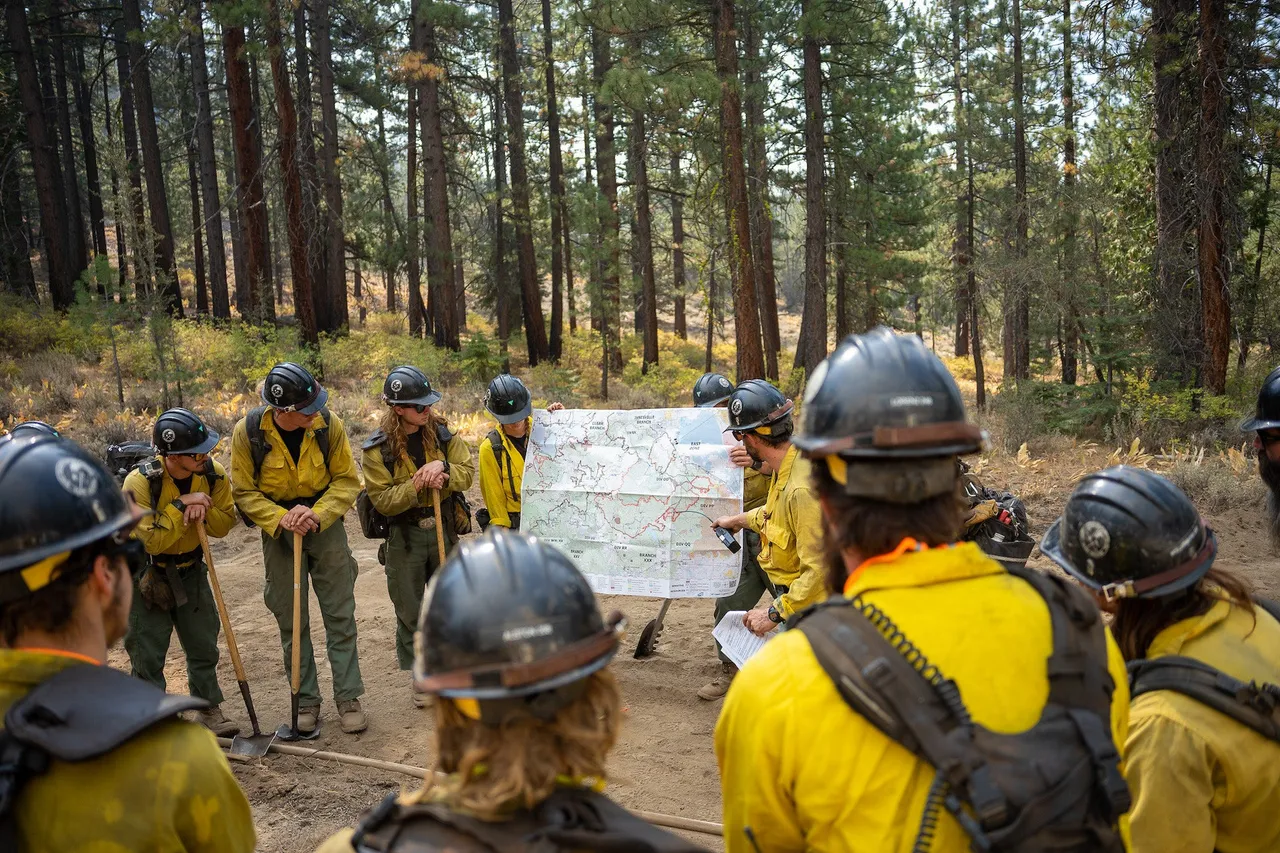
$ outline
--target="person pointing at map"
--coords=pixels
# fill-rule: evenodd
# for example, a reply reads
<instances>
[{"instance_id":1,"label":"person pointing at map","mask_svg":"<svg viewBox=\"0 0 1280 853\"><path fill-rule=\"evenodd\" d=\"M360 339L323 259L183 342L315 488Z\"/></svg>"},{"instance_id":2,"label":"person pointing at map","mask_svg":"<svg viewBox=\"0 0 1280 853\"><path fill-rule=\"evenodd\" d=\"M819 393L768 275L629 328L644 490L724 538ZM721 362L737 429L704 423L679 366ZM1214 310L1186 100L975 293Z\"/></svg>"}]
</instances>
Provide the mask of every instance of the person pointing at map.
<instances>
[{"instance_id":1,"label":"person pointing at map","mask_svg":"<svg viewBox=\"0 0 1280 853\"><path fill-rule=\"evenodd\" d=\"M761 544L759 534L747 529L743 537L744 555L737 589L730 595L715 599L714 624L718 624L727 613L753 609L767 590L773 598L776 594L772 582L759 563ZM730 460L744 472L743 510L749 512L764 505L770 485L770 477L763 467L763 463L755 459L738 443L730 449ZM734 390L733 382L721 374L708 372L698 379L693 388L694 406L700 408L726 408ZM724 697L737 671L737 667L724 652L717 640L716 644L722 670L719 676L699 689L696 695L702 700L713 701Z\"/></svg>"},{"instance_id":2,"label":"person pointing at map","mask_svg":"<svg viewBox=\"0 0 1280 853\"><path fill-rule=\"evenodd\" d=\"M497 421L498 427L489 432L479 449L479 471L481 491L486 506L476 514L482 531L491 525L520 530L521 494L525 458L532 419L532 399L529 391L521 380L508 374L501 374L490 382L484 403L487 413ZM547 411L554 412L565 408L556 401L547 407Z\"/></svg>"},{"instance_id":3,"label":"person pointing at map","mask_svg":"<svg viewBox=\"0 0 1280 853\"><path fill-rule=\"evenodd\" d=\"M773 474L764 506L740 514L720 517L713 525L732 530L747 529L761 535L760 564L778 593L771 603L748 611L742 621L753 633L763 636L794 614L827 598L823 577L822 523L821 508L810 486L810 464L791 443L794 404L776 388L764 380L748 380L740 384L728 399L730 429L754 461Z\"/></svg>"}]
</instances>

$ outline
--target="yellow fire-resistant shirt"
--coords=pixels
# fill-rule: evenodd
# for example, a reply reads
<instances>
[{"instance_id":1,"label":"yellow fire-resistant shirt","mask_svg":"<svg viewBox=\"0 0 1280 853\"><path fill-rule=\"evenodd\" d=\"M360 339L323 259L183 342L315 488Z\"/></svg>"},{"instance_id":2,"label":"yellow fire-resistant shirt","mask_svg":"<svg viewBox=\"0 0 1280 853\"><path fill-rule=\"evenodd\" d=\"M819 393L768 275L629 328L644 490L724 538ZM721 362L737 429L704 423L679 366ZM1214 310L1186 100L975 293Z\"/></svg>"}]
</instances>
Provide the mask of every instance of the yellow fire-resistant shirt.
<instances>
[{"instance_id":1,"label":"yellow fire-resistant shirt","mask_svg":"<svg viewBox=\"0 0 1280 853\"><path fill-rule=\"evenodd\" d=\"M1171 691L1154 691L1135 698L1130 717L1126 775L1134 800L1131 819L1134 853L1257 853L1280 850L1280 745L1194 699ZM1280 684L1280 624L1259 608L1255 617L1223 600L1201 616L1177 622L1158 634L1147 651L1150 658L1179 654L1205 662L1241 680Z\"/></svg>"},{"instance_id":2,"label":"yellow fire-resistant shirt","mask_svg":"<svg viewBox=\"0 0 1280 853\"><path fill-rule=\"evenodd\" d=\"M787 452L778 471L773 473L765 505L747 513L748 527L761 535L762 545L759 563L773 583L789 586L789 591L775 600L774 608L785 618L827 598L823 568L821 507L811 487L809 460L799 455L798 448L792 445Z\"/></svg>"},{"instance_id":3,"label":"yellow fire-resistant shirt","mask_svg":"<svg viewBox=\"0 0 1280 853\"><path fill-rule=\"evenodd\" d=\"M211 732L197 724L175 719L155 725L109 753L95 759L74 763L53 761L48 771L27 781L16 803L18 849L30 853L66 853L144 851L151 853L252 853L256 841L250 808ZM46 652L0 649L0 718L36 685L70 666L90 665L78 657ZM93 697L92 702L109 703L110 697Z\"/></svg>"},{"instance_id":4,"label":"yellow fire-resistant shirt","mask_svg":"<svg viewBox=\"0 0 1280 853\"><path fill-rule=\"evenodd\" d=\"M162 484L159 496L159 514L144 516L134 530L134 537L141 541L148 554L184 554L201 548L196 527L185 524L183 511L172 504L181 494L176 483L162 464ZM205 524L208 535L215 538L224 536L235 526L237 519L231 490L223 465L211 459L214 469L215 487L210 491L208 479L203 473L194 474L191 479L190 492L210 494L213 504L206 513ZM151 482L139 471L135 469L126 476L123 490L132 493L138 505L144 509L152 509Z\"/></svg>"},{"instance_id":5,"label":"yellow fire-resistant shirt","mask_svg":"<svg viewBox=\"0 0 1280 853\"><path fill-rule=\"evenodd\" d=\"M414 508L432 506L431 489L425 489L419 492L413 488L412 477L417 468L406 452L402 451L395 463L393 472L388 472L382 457L383 444L364 449L362 453L362 465L367 493L375 508L385 516L393 517ZM460 436L454 436L445 450L437 446L423 449L426 462L447 460L450 467L448 480L439 493L442 501L456 492L465 492L473 483L475 471L466 442Z\"/></svg>"},{"instance_id":6,"label":"yellow fire-resistant shirt","mask_svg":"<svg viewBox=\"0 0 1280 853\"><path fill-rule=\"evenodd\" d=\"M263 462L259 479L255 484L246 421L242 418L234 427L232 443L232 492L236 505L255 524L271 536L277 536L279 521L288 511L276 502L314 496L325 491L311 509L320 517L320 529L324 530L340 520L354 503L362 486L342 420L335 414L330 415L328 464L323 457L315 437L316 430L324 426L322 416L317 413L305 433L296 464L274 423L272 411L269 407L261 419L261 429L270 449Z\"/></svg>"},{"instance_id":7,"label":"yellow fire-resistant shirt","mask_svg":"<svg viewBox=\"0 0 1280 853\"><path fill-rule=\"evenodd\" d=\"M908 853L915 839L935 769L886 736L847 706L816 658L803 632L792 630L771 638L734 678L715 731L715 747L722 783L725 840L727 853L756 853L744 830L749 826L762 852L829 851L844 853ZM1016 733L1036 725L1049 695L1046 662L1053 649L1048 605L1030 585L1008 574L970 542L955 547L913 552L863 568L849 592L878 606L945 676L956 681L974 721L995 732ZM1129 701L1124 660L1108 633L1108 668L1115 683L1110 724L1116 744L1125 743ZM944 811L931 850L935 853L968 853L971 843L957 822Z\"/></svg>"},{"instance_id":8,"label":"yellow fire-resistant shirt","mask_svg":"<svg viewBox=\"0 0 1280 853\"><path fill-rule=\"evenodd\" d=\"M511 527L511 514L521 512L521 496L524 462L524 458L500 426L495 430L500 436L506 458L498 459L488 435L480 442L478 453L481 494L490 515L490 524L502 527ZM531 430L532 418L527 420Z\"/></svg>"}]
</instances>

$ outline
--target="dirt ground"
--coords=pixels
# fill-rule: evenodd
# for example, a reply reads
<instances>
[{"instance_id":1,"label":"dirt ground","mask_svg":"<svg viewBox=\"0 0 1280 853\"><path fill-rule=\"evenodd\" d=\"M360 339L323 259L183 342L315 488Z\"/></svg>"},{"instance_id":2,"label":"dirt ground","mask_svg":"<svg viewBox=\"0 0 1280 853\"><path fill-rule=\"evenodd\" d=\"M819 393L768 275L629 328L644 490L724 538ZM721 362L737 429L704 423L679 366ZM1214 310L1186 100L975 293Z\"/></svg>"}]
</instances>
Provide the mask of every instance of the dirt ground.
<instances>
[{"instance_id":1,"label":"dirt ground","mask_svg":"<svg viewBox=\"0 0 1280 853\"><path fill-rule=\"evenodd\" d=\"M619 745L611 757L608 793L626 806L640 810L720 822L720 793L711 737L721 703L697 700L696 689L715 675L718 668L710 635L712 603L685 599L671 606L657 654L641 662L632 657L636 635L658 613L658 600L610 596L601 600L602 609L623 609L631 623L628 645L613 664L623 690L626 719ZM308 746L423 767L432 765L432 713L412 706L409 675L398 670L394 653L394 617L374 544L362 538L352 513L346 527L360 570L356 588L360 659L366 693L361 701L370 721L368 731L354 736L341 733L334 715L318 607L312 604L312 628L324 704L321 737ZM234 764L235 773L252 802L260 852L279 853L310 851L335 830L348 825L388 792L421 784L410 777L319 760L272 755L258 764ZM257 532L239 528L213 546L216 565L264 730L289 719L289 686L275 622L262 600L263 573ZM989 485L1011 488L1026 499L1037 537L1060 511L1075 473L1105 466L1106 456L1095 449L1066 448L1028 465L1008 458L991 459L982 475ZM1208 519L1220 537L1219 565L1242 573L1263 594L1280 597L1280 564L1267 539L1260 490L1257 502ZM226 651L218 668L228 715L248 725ZM176 639L171 646L167 674L172 693L186 690L184 661ZM723 849L718 838L690 835L712 850ZM112 652L112 664L128 668L123 650ZM1036 552L1032 565L1048 565Z\"/></svg>"}]
</instances>

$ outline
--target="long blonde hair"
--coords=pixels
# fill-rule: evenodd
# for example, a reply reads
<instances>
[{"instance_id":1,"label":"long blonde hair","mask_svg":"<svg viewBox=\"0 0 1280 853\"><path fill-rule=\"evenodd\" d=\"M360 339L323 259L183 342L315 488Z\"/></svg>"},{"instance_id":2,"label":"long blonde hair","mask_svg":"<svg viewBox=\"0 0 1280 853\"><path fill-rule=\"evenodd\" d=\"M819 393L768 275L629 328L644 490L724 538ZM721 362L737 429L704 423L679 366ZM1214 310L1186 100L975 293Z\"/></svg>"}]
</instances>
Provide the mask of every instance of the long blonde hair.
<instances>
[{"instance_id":1,"label":"long blonde hair","mask_svg":"<svg viewBox=\"0 0 1280 853\"><path fill-rule=\"evenodd\" d=\"M531 808L549 797L560 779L604 779L606 758L618 738L621 699L615 678L606 668L587 677L582 694L559 711L550 723L522 713L508 719L500 726L490 726L464 715L453 702L442 697L436 700L437 769L450 777L424 790L421 795L486 819L499 819L514 808Z\"/></svg>"},{"instance_id":2,"label":"long blonde hair","mask_svg":"<svg viewBox=\"0 0 1280 853\"><path fill-rule=\"evenodd\" d=\"M392 457L398 459L405 450L407 438L402 420L391 405L388 404L379 421L380 428L387 437L386 447ZM420 428L424 450L429 453L435 450L437 445L437 426L446 424L446 420L433 409L428 409L429 422Z\"/></svg>"}]
</instances>

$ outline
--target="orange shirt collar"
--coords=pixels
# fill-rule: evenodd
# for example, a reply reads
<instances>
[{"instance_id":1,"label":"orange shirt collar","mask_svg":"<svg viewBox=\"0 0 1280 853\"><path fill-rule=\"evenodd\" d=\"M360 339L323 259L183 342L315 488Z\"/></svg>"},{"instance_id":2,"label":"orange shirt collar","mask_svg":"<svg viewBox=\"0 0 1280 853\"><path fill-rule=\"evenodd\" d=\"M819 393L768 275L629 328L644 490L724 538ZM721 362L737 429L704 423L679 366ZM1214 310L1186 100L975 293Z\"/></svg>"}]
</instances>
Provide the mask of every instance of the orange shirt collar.
<instances>
[{"instance_id":1,"label":"orange shirt collar","mask_svg":"<svg viewBox=\"0 0 1280 853\"><path fill-rule=\"evenodd\" d=\"M863 570L873 565L882 564L894 561L909 552L916 552L929 550L930 546L924 545L912 537L905 537L892 551L869 558L860 563L848 576L844 585L843 591L844 597L852 597L852 590ZM953 546L945 545L940 547L948 548Z\"/></svg>"},{"instance_id":2,"label":"orange shirt collar","mask_svg":"<svg viewBox=\"0 0 1280 853\"><path fill-rule=\"evenodd\" d=\"M103 665L104 661L99 660L92 657L68 650L38 647L16 647L13 651L18 651L50 655L68 658L95 665Z\"/></svg>"}]
</instances>

